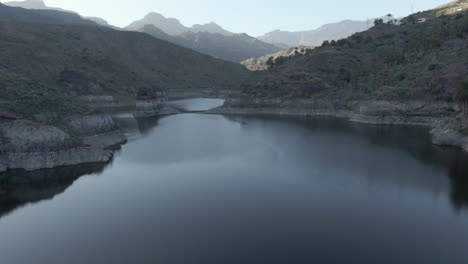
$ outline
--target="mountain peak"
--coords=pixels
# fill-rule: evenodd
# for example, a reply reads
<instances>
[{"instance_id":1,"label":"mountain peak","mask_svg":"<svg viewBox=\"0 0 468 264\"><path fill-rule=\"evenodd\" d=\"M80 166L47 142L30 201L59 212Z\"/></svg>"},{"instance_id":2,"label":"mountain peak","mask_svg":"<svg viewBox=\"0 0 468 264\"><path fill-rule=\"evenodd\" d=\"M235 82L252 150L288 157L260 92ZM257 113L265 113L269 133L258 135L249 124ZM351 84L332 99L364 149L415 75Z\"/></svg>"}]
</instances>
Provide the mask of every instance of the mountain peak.
<instances>
[{"instance_id":1,"label":"mountain peak","mask_svg":"<svg viewBox=\"0 0 468 264\"><path fill-rule=\"evenodd\" d=\"M47 7L44 1L40 0L26 0L22 1L17 1L5 2L4 4L9 6L16 7L20 7L30 9L46 9Z\"/></svg>"},{"instance_id":2,"label":"mountain peak","mask_svg":"<svg viewBox=\"0 0 468 264\"><path fill-rule=\"evenodd\" d=\"M160 29L166 33L174 36L182 33L188 30L185 26L181 24L179 20L175 18L167 18L161 14L156 12L150 12L142 19L134 22L125 28L131 30L138 30L145 26L149 24L154 26Z\"/></svg>"},{"instance_id":3,"label":"mountain peak","mask_svg":"<svg viewBox=\"0 0 468 264\"><path fill-rule=\"evenodd\" d=\"M195 32L205 32L217 34L221 34L226 36L233 35L233 33L226 30L214 22L209 22L211 23L203 24L197 24L193 25L190 31Z\"/></svg>"},{"instance_id":4,"label":"mountain peak","mask_svg":"<svg viewBox=\"0 0 468 264\"><path fill-rule=\"evenodd\" d=\"M147 14L144 18L162 18L166 19L166 17L159 13L155 12L151 12Z\"/></svg>"}]
</instances>

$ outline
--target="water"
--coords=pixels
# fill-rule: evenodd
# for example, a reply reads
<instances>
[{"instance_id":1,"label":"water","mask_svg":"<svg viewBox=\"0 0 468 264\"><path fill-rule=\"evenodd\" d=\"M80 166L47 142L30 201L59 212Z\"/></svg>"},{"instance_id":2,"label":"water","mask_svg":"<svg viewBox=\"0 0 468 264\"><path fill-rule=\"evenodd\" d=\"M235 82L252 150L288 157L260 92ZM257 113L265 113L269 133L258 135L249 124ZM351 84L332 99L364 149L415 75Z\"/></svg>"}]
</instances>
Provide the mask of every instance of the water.
<instances>
[{"instance_id":1,"label":"water","mask_svg":"<svg viewBox=\"0 0 468 264\"><path fill-rule=\"evenodd\" d=\"M171 101L166 104L170 105L190 111L199 111L210 110L221 106L225 103L223 99L213 99L201 98L197 98L195 99L190 99Z\"/></svg>"},{"instance_id":2,"label":"water","mask_svg":"<svg viewBox=\"0 0 468 264\"><path fill-rule=\"evenodd\" d=\"M185 114L157 119L134 119L129 115L119 115L118 119L129 135L131 141L123 147L111 164L78 166L28 173L17 171L0 176L0 264L29 263L240 263L468 263L468 157L456 149L443 149L431 145L427 131L421 128L392 126L372 126L325 118L303 119L264 117L228 117L216 115Z\"/></svg>"}]
</instances>

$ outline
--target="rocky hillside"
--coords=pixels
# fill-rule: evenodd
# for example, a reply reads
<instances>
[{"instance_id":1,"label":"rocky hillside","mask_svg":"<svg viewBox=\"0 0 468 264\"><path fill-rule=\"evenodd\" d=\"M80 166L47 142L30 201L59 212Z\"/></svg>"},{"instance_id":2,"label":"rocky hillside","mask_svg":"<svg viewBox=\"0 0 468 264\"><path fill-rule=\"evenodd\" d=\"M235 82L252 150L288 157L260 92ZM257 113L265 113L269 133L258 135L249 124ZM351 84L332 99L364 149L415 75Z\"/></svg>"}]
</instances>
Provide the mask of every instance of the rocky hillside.
<instances>
[{"instance_id":1,"label":"rocky hillside","mask_svg":"<svg viewBox=\"0 0 468 264\"><path fill-rule=\"evenodd\" d=\"M252 71L263 71L267 70L275 64L275 62L278 58L282 58L294 56L299 55L303 55L310 50L316 47L302 46L298 46L284 49L276 53L267 55L261 57L255 58L251 58L240 63L246 67L246 68Z\"/></svg>"},{"instance_id":2,"label":"rocky hillside","mask_svg":"<svg viewBox=\"0 0 468 264\"><path fill-rule=\"evenodd\" d=\"M329 40L330 41L348 37L355 33L367 30L373 23L369 21L358 21L347 20L336 23L326 24L314 30L306 31L300 31L294 32L277 30L265 34L257 38L265 42L277 45L285 45L289 47L296 46L317 46L321 45L323 41Z\"/></svg>"},{"instance_id":3,"label":"rocky hillside","mask_svg":"<svg viewBox=\"0 0 468 264\"><path fill-rule=\"evenodd\" d=\"M263 102L267 105L278 107L292 106L352 110L359 113L389 115L449 116L459 111L455 97L461 82L468 79L468 13L462 10L449 15L437 16L445 10L438 9L412 15L403 20L403 25L386 24L379 21L378 25L365 32L355 34L347 39L329 42L324 42L322 46L302 55L291 57L276 62L265 79L255 84L245 85L245 99L255 104ZM467 1L457 1L454 6L443 7L458 11ZM422 18L429 18L427 22L417 22Z\"/></svg>"},{"instance_id":4,"label":"rocky hillside","mask_svg":"<svg viewBox=\"0 0 468 264\"><path fill-rule=\"evenodd\" d=\"M0 96L0 111L16 113L24 117L40 120L44 113L78 112L84 110L78 101L79 97L89 95L112 95L124 99L134 99L137 90L142 87L161 87L165 89L201 90L206 89L237 89L242 79L249 78L249 73L243 66L212 58L138 32L124 32L96 26L36 24L17 22L0 22Z\"/></svg>"},{"instance_id":5,"label":"rocky hillside","mask_svg":"<svg viewBox=\"0 0 468 264\"><path fill-rule=\"evenodd\" d=\"M186 47L207 55L226 60L236 62L240 62L249 58L262 56L266 54L274 53L280 50L278 47L258 40L245 34L234 34L226 35L218 33L212 33L203 31L195 32L188 31L178 35L174 36L167 34L164 30L157 28L153 25L146 25L137 31L146 33L155 37L181 46Z\"/></svg>"}]
</instances>

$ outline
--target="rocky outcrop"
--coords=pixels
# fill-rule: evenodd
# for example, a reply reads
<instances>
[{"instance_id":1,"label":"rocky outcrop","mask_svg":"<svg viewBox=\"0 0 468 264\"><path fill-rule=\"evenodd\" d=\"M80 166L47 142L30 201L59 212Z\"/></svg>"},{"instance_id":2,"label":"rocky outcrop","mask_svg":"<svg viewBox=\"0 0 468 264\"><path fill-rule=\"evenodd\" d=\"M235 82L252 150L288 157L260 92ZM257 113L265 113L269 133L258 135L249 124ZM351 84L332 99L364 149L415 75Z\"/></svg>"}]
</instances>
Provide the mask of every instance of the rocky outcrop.
<instances>
[{"instance_id":1,"label":"rocky outcrop","mask_svg":"<svg viewBox=\"0 0 468 264\"><path fill-rule=\"evenodd\" d=\"M431 131L433 138L433 143L437 145L446 146L451 146L463 148L466 151L468 151L468 117L461 115L442 124L438 126Z\"/></svg>"},{"instance_id":2,"label":"rocky outcrop","mask_svg":"<svg viewBox=\"0 0 468 264\"><path fill-rule=\"evenodd\" d=\"M80 96L80 100L87 106L92 109L103 109L107 110L111 109L124 110L133 110L135 107L135 102L133 101L127 102L123 102L110 95L82 95L84 96Z\"/></svg>"},{"instance_id":3,"label":"rocky outcrop","mask_svg":"<svg viewBox=\"0 0 468 264\"><path fill-rule=\"evenodd\" d=\"M154 88L141 88L138 92L136 100L136 109L134 112L134 116L138 118L151 117L165 115L176 114L180 112L175 109L163 103L167 101L167 96L165 92L160 89Z\"/></svg>"},{"instance_id":4,"label":"rocky outcrop","mask_svg":"<svg viewBox=\"0 0 468 264\"><path fill-rule=\"evenodd\" d=\"M112 152L104 149L85 145L78 139L72 137L64 131L56 127L43 125L22 120L12 120L0 119L0 171L5 171L11 169L19 169L32 170L79 164L83 163L106 162L112 158Z\"/></svg>"},{"instance_id":5,"label":"rocky outcrop","mask_svg":"<svg viewBox=\"0 0 468 264\"><path fill-rule=\"evenodd\" d=\"M463 148L466 151L468 151L468 136L462 134L461 132L449 129L443 127L439 127L432 130L431 133L433 135L433 139L432 140L434 144L444 146L451 146Z\"/></svg>"},{"instance_id":6,"label":"rocky outcrop","mask_svg":"<svg viewBox=\"0 0 468 264\"><path fill-rule=\"evenodd\" d=\"M230 108L222 107L209 111L209 113L216 114L239 115L271 115L294 116L323 116L345 118L351 121L355 122L371 124L400 125L434 126L434 124L439 124L445 121L447 118L442 117L420 116L389 115L366 115L347 110L329 109L318 109L296 108Z\"/></svg>"},{"instance_id":7,"label":"rocky outcrop","mask_svg":"<svg viewBox=\"0 0 468 264\"><path fill-rule=\"evenodd\" d=\"M281 99L237 99L228 99L223 107L217 108L207 112L214 114L241 115L273 115L296 116L324 116L345 118L353 122L372 124L397 125L411 125L426 126L432 128L433 143L437 145L459 147L468 152L468 118L462 115L458 117L454 118L452 114L461 111L457 105L449 103L424 103L419 101L405 102L379 101L377 100L348 102L346 105L342 104L340 109L335 102L321 100L316 102L310 101L300 100L289 101Z\"/></svg>"},{"instance_id":8,"label":"rocky outcrop","mask_svg":"<svg viewBox=\"0 0 468 264\"><path fill-rule=\"evenodd\" d=\"M44 125L20 119L10 116L0 116L0 172L15 169L35 170L88 163L101 163L110 161L113 155L113 151L106 149L112 146L122 144L126 142L126 137L120 130L109 115L101 114L94 114L90 115L76 116L67 118L60 127Z\"/></svg>"},{"instance_id":9,"label":"rocky outcrop","mask_svg":"<svg viewBox=\"0 0 468 264\"><path fill-rule=\"evenodd\" d=\"M269 69L274 64L276 59L280 58L289 57L293 56L306 54L308 50L314 49L316 47L308 46L298 46L294 47L290 47L273 54L270 54L255 58L251 58L243 61L240 63L248 69L252 71L264 71Z\"/></svg>"},{"instance_id":10,"label":"rocky outcrop","mask_svg":"<svg viewBox=\"0 0 468 264\"><path fill-rule=\"evenodd\" d=\"M90 115L75 116L68 118L66 126L72 135L82 138L84 144L100 148L107 148L126 143L127 139L110 115L106 114L94 114Z\"/></svg>"}]
</instances>

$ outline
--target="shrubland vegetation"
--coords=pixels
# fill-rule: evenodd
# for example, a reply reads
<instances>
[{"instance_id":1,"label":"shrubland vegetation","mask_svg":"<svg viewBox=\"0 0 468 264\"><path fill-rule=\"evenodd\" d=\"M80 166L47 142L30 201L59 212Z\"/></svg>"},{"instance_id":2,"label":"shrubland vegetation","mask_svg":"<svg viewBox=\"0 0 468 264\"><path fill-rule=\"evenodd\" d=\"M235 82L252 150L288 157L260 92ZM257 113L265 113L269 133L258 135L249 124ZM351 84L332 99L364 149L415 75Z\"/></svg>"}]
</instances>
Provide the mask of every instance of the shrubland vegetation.
<instances>
[{"instance_id":1,"label":"shrubland vegetation","mask_svg":"<svg viewBox=\"0 0 468 264\"><path fill-rule=\"evenodd\" d=\"M402 25L395 24L393 19L388 19L388 23L383 20L376 20L376 25L369 30L338 41L325 41L321 47L309 51L305 54L270 62L271 68L267 77L258 83L244 85L244 92L250 96L269 98L280 97L286 99L318 99L322 98L333 99L343 102L351 100L364 100L369 99L402 101L417 100L432 102L448 102L459 101L460 96L455 96L460 82L466 81L468 69L468 12L461 12L451 15L435 16L440 12L432 11L424 13L418 13L402 20ZM418 18L427 17L428 21L418 24Z\"/></svg>"},{"instance_id":2,"label":"shrubland vegetation","mask_svg":"<svg viewBox=\"0 0 468 264\"><path fill-rule=\"evenodd\" d=\"M160 87L164 89L182 89L191 90L214 89L238 89L242 80L249 77L250 73L240 65L213 58L182 47L159 40L143 33L118 31L103 27L80 25L60 25L13 22L0 22L0 112L10 112L30 119L41 120L41 116L48 115L52 116L87 111L78 98L83 95L111 95L124 100L133 100L137 90L143 87Z\"/></svg>"}]
</instances>

